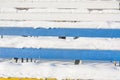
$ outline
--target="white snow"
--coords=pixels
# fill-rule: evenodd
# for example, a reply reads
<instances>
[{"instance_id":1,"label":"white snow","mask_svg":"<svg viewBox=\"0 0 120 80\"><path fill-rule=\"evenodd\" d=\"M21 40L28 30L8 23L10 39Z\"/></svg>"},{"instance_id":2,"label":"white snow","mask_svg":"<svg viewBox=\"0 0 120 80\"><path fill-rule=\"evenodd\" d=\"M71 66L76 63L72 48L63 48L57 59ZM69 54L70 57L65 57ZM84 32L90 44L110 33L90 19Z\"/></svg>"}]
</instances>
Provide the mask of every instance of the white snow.
<instances>
[{"instance_id":1,"label":"white snow","mask_svg":"<svg viewBox=\"0 0 120 80\"><path fill-rule=\"evenodd\" d=\"M7 0L0 0L2 2L14 2L12 1L17 2L74 2L87 1L109 1L107 2L112 1L120 1L118 0L9 0L11 1Z\"/></svg>"},{"instance_id":2,"label":"white snow","mask_svg":"<svg viewBox=\"0 0 120 80\"><path fill-rule=\"evenodd\" d=\"M43 77L41 78L51 77L53 78L54 77L58 79L59 80L68 78L75 79L85 79L102 80L118 80L120 79L119 75L120 77L120 67L116 66L115 68L114 64L108 61L108 62L103 61L105 62L99 61L83 61L83 64L79 65L74 65L74 62L72 61L56 61L50 60L48 61L44 60L40 60L36 62L38 63L12 63L14 62L10 60L6 60L6 61L1 59L0 66L0 76L5 77L34 77L39 78Z\"/></svg>"},{"instance_id":3,"label":"white snow","mask_svg":"<svg viewBox=\"0 0 120 80\"><path fill-rule=\"evenodd\" d=\"M110 21L106 22L96 22L98 21L90 22L58 22L44 21L0 21L0 27L26 27L41 28L95 28L100 29L98 28L102 28L106 29L104 28L109 29L107 28L112 29L120 29L120 22L108 22Z\"/></svg>"},{"instance_id":4,"label":"white snow","mask_svg":"<svg viewBox=\"0 0 120 80\"><path fill-rule=\"evenodd\" d=\"M110 8L114 9L118 9L119 7L119 2L115 1L92 1L94 2L88 1L82 1L78 2L74 1L55 1L43 2L45 1L41 2L42 1L38 2L24 2L26 1L22 2L16 1L17 2L13 1L11 1L5 2L3 0L1 4L0 2L0 7L3 8L5 7L10 8L20 7L31 8L88 8L92 9L90 8L94 9L98 9L96 8L101 9L101 8L104 9L112 9Z\"/></svg>"},{"instance_id":5,"label":"white snow","mask_svg":"<svg viewBox=\"0 0 120 80\"><path fill-rule=\"evenodd\" d=\"M33 13L37 12L36 13L40 12L38 13L89 13L88 9L83 9L85 8L81 9L75 9L77 8L73 9L75 8L71 9L63 9L65 8L61 9L53 8L49 8L45 9L47 8L43 9L38 8L36 9L30 9L27 11L25 11L29 13L29 12Z\"/></svg>"},{"instance_id":6,"label":"white snow","mask_svg":"<svg viewBox=\"0 0 120 80\"><path fill-rule=\"evenodd\" d=\"M69 38L65 39L67 40L59 39L56 37L8 37L4 36L6 37L0 39L0 47L8 47L21 48L25 47L23 48L27 47L26 48L51 48L68 49L92 49L107 50L120 50L120 39L118 38L112 38L114 39L108 38L89 38L81 37L77 39Z\"/></svg>"},{"instance_id":7,"label":"white snow","mask_svg":"<svg viewBox=\"0 0 120 80\"><path fill-rule=\"evenodd\" d=\"M0 16L0 20L14 20L19 21L17 20L26 21L105 21L103 22L108 21L120 21L120 14L106 14L108 13L104 14L99 14L95 13L91 14L77 14L65 13L67 14L63 13L31 13L33 14L29 13L1 13Z\"/></svg>"},{"instance_id":8,"label":"white snow","mask_svg":"<svg viewBox=\"0 0 120 80\"><path fill-rule=\"evenodd\" d=\"M104 13L119 13L120 15L120 10L103 10Z\"/></svg>"},{"instance_id":9,"label":"white snow","mask_svg":"<svg viewBox=\"0 0 120 80\"><path fill-rule=\"evenodd\" d=\"M98 28L116 29L120 29L120 11L119 0L0 0L0 27L31 27L36 28L40 27L45 28L94 28L100 29ZM34 77L38 78L53 77L58 79L59 80L68 78L75 79L83 79L104 80L120 80L120 67L116 66L114 66L113 62L107 61L83 61L83 64L78 65L74 65L74 61L54 60L39 60L38 59L36 63L30 62L26 63L22 63L21 64L20 59L18 63L16 63L11 59L0 59L0 77ZM81 37L77 39L73 39L72 37L67 38L66 40L60 39L56 37L26 37L10 36L12 37L7 36L3 36L3 38L0 38L0 47L6 47L23 48L23 47L30 48L52 48L73 49L90 49L111 50L120 50L120 38L90 38Z\"/></svg>"},{"instance_id":10,"label":"white snow","mask_svg":"<svg viewBox=\"0 0 120 80\"><path fill-rule=\"evenodd\" d=\"M12 8L2 8L1 7L0 12L4 12L2 13L7 12L16 12L16 9Z\"/></svg>"}]
</instances>

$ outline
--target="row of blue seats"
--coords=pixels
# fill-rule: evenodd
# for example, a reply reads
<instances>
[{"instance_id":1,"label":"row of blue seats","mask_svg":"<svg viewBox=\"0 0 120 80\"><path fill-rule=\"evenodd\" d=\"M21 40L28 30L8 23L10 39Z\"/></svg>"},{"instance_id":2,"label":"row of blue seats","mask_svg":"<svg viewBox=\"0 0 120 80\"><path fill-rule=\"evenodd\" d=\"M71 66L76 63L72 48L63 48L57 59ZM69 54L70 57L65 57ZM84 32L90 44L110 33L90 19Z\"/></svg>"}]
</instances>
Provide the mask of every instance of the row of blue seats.
<instances>
[{"instance_id":1,"label":"row of blue seats","mask_svg":"<svg viewBox=\"0 0 120 80\"><path fill-rule=\"evenodd\" d=\"M81 49L54 49L42 48L38 49L34 48L13 48L1 47L0 50L0 58L15 58L13 57L22 58L29 58L46 59L57 59L74 60L112 60L120 61L120 50L101 50ZM81 28L47 28L49 29L41 28L37 28L35 29L31 27L0 27L0 35L5 36L3 35L12 36L46 36L67 37L88 37L93 38L95 39L96 37L103 38L120 38L120 29L99 29Z\"/></svg>"},{"instance_id":2,"label":"row of blue seats","mask_svg":"<svg viewBox=\"0 0 120 80\"><path fill-rule=\"evenodd\" d=\"M28 58L43 59L56 59L60 60L58 59L71 60L103 60L116 61L120 61L120 50L97 50L81 49L54 49L50 48L52 49L44 48L37 49L35 48L9 48L1 47L0 50L0 58L15 58L13 57L22 58Z\"/></svg>"},{"instance_id":3,"label":"row of blue seats","mask_svg":"<svg viewBox=\"0 0 120 80\"><path fill-rule=\"evenodd\" d=\"M31 27L25 27L27 28L23 27L25 28L21 27L0 27L0 35L10 35L14 36L12 35L21 36L59 36L74 37L95 37L110 38L120 38L120 29L98 29L82 28L47 28L49 29L41 28L37 28L35 29Z\"/></svg>"}]
</instances>

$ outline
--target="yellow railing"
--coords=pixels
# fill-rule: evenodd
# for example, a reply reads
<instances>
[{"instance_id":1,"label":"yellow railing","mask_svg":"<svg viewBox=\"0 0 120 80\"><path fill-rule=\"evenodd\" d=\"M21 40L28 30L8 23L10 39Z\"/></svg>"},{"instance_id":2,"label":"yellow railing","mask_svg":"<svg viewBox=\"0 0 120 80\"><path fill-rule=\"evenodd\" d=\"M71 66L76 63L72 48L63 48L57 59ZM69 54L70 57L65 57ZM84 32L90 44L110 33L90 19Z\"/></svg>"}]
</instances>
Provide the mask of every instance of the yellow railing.
<instances>
[{"instance_id":1,"label":"yellow railing","mask_svg":"<svg viewBox=\"0 0 120 80\"><path fill-rule=\"evenodd\" d=\"M0 80L58 80L55 78L0 78Z\"/></svg>"}]
</instances>

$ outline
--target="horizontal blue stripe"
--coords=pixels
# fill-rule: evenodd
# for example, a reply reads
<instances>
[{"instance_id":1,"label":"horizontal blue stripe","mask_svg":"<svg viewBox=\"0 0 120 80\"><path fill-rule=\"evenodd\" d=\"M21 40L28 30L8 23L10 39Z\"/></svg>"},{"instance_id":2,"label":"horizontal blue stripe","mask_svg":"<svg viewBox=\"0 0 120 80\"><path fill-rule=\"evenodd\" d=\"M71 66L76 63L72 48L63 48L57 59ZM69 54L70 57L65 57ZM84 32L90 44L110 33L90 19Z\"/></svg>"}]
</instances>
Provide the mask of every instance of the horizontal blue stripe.
<instances>
[{"instance_id":1,"label":"horizontal blue stripe","mask_svg":"<svg viewBox=\"0 0 120 80\"><path fill-rule=\"evenodd\" d=\"M120 51L118 50L83 50L75 49L77 50L72 49L74 50L70 49L43 49L27 48L23 48L25 49L19 48L0 48L0 58L12 58L16 57L21 58L33 58L48 59L64 59L73 60L77 59L84 60L115 60L120 61Z\"/></svg>"},{"instance_id":2,"label":"horizontal blue stripe","mask_svg":"<svg viewBox=\"0 0 120 80\"><path fill-rule=\"evenodd\" d=\"M24 36L22 35L27 36L61 36L76 37L103 37L108 38L106 37L115 38L120 38L120 29L91 29L87 28L89 29L83 28L53 28L49 29L41 28L33 29L35 28L29 28L31 27L27 28L13 27L0 27L0 35L13 35L22 36L20 35Z\"/></svg>"}]
</instances>

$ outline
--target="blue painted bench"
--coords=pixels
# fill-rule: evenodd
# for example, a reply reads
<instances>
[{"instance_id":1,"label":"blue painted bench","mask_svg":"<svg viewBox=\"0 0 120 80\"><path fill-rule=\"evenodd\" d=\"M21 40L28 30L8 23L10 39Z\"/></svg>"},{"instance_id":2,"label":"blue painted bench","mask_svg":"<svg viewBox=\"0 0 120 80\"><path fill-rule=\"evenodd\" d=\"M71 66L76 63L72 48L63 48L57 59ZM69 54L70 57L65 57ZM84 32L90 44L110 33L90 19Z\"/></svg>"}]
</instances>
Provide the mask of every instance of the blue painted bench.
<instances>
[{"instance_id":1,"label":"blue painted bench","mask_svg":"<svg viewBox=\"0 0 120 80\"><path fill-rule=\"evenodd\" d=\"M13 57L20 58L28 58L45 59L59 59L72 60L76 60L78 64L80 62L77 60L105 60L116 61L120 61L120 50L100 50L82 49L54 49L42 48L38 49L34 48L13 48L1 47L0 50L0 58L15 58ZM58 36L69 37L90 37L94 38L98 37L101 38L120 38L120 29L98 29L80 28L47 28L49 29L41 28L36 28L36 29L29 27L21 27L23 28L17 27L0 27L0 35L17 36L53 36L60 37Z\"/></svg>"}]
</instances>

